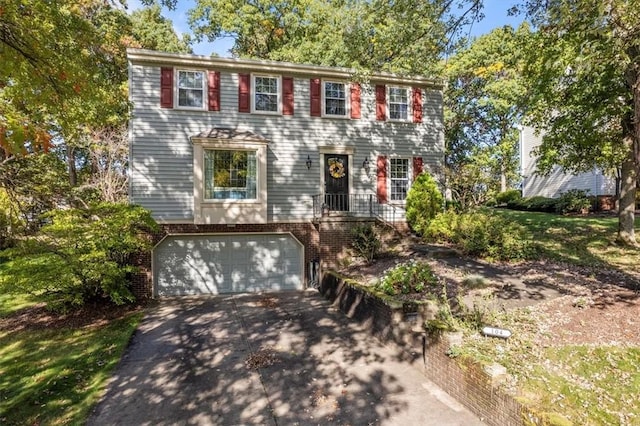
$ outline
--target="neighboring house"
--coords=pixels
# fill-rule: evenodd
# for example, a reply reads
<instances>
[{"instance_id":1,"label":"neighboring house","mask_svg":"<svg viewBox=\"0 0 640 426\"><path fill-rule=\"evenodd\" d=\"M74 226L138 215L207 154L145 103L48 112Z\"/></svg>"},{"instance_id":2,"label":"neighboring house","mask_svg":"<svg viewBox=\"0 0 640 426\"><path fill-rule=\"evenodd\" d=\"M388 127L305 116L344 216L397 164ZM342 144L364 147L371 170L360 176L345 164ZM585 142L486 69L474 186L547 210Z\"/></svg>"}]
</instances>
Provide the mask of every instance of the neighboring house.
<instances>
[{"instance_id":1,"label":"neighboring house","mask_svg":"<svg viewBox=\"0 0 640 426\"><path fill-rule=\"evenodd\" d=\"M520 127L520 166L522 181L522 197L542 196L552 198L558 198L562 193L573 189L588 190L588 195L600 197L615 195L615 179L605 175L598 168L586 173L574 174L564 171L560 166L555 166L549 175L544 176L536 173L537 160L531 151L542 143L542 135L536 135L532 127Z\"/></svg>"},{"instance_id":2,"label":"neighboring house","mask_svg":"<svg viewBox=\"0 0 640 426\"><path fill-rule=\"evenodd\" d=\"M367 83L356 83L353 70L276 62L214 58L129 49L130 98L134 109L130 125L130 201L148 208L163 227L151 256L140 261L145 271L134 284L135 293L144 296L303 289L316 281L319 266L335 263L348 246L351 227L363 221L383 221L401 226L404 221L404 201L413 179L424 170L439 176L444 153L442 82L428 78L378 74L369 75Z\"/></svg>"}]
</instances>

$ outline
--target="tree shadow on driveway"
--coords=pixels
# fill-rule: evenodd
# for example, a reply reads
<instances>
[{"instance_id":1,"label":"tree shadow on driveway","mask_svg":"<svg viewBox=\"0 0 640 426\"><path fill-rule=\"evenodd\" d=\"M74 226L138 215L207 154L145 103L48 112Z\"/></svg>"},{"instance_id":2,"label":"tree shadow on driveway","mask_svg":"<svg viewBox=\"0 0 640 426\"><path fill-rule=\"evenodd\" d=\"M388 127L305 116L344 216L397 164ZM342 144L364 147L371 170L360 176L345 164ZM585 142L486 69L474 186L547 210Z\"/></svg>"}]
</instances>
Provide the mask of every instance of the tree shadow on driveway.
<instances>
[{"instance_id":1,"label":"tree shadow on driveway","mask_svg":"<svg viewBox=\"0 0 640 426\"><path fill-rule=\"evenodd\" d=\"M417 368L404 361L397 348L382 345L342 314L332 308L318 293L309 291L259 295L166 299L150 310L140 326L113 377L106 395L88 421L88 425L131 424L146 425L203 424L275 424L279 425L312 424L427 424L479 424L478 420L454 401L442 396Z\"/></svg>"}]
</instances>

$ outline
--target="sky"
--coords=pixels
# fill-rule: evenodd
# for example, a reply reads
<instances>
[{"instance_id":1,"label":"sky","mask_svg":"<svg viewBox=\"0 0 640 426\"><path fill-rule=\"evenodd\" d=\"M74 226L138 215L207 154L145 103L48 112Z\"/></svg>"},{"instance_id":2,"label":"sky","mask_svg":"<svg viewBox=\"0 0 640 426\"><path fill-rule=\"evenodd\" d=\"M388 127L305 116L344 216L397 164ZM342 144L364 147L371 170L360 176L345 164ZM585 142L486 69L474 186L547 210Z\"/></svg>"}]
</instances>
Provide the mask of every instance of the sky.
<instances>
[{"instance_id":1,"label":"sky","mask_svg":"<svg viewBox=\"0 0 640 426\"><path fill-rule=\"evenodd\" d=\"M468 34L472 36L478 36L489 32L495 28L507 25L517 28L523 20L521 17L515 17L507 16L507 11L515 2L515 0L484 0L484 8L483 12L485 17L481 22L475 23L472 27L468 29ZM196 0L178 0L177 5L175 10L169 10L163 7L163 15L172 21L175 29L178 34L190 33L188 21L188 10L194 6ZM194 54L209 56L212 52L217 54L222 57L231 57L229 50L233 44L233 38L223 38L212 43L206 42L197 43L193 45ZM131 11L141 7L140 0L129 0L127 8Z\"/></svg>"}]
</instances>

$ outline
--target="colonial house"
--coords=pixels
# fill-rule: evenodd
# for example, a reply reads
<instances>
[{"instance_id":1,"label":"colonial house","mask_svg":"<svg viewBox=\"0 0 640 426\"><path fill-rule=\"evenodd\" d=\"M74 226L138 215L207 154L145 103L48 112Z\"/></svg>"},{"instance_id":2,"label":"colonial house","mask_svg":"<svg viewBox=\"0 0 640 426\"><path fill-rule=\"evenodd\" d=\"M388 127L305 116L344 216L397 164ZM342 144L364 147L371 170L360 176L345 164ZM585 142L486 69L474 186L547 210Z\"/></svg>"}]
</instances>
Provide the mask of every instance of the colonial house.
<instances>
[{"instance_id":1,"label":"colonial house","mask_svg":"<svg viewBox=\"0 0 640 426\"><path fill-rule=\"evenodd\" d=\"M351 227L364 221L403 226L405 199L415 177L424 171L440 175L444 148L441 80L381 73L361 79L350 69L264 61L219 58L131 49L128 53L130 100L134 108L130 126L130 201L149 209L162 228L151 253L140 261L144 273L134 282L134 291L141 296L155 296L302 289L315 283L319 267L332 264L347 252Z\"/></svg>"},{"instance_id":2,"label":"colonial house","mask_svg":"<svg viewBox=\"0 0 640 426\"><path fill-rule=\"evenodd\" d=\"M536 134L532 127L520 127L520 167L522 179L522 197L542 196L550 198L557 198L564 192L575 189L588 191L588 195L607 199L614 195L616 186L615 178L604 174L602 170L595 168L591 171L577 174L568 172L558 166L554 167L548 175L542 175L536 172L537 160L534 151L542 142L542 136Z\"/></svg>"}]
</instances>

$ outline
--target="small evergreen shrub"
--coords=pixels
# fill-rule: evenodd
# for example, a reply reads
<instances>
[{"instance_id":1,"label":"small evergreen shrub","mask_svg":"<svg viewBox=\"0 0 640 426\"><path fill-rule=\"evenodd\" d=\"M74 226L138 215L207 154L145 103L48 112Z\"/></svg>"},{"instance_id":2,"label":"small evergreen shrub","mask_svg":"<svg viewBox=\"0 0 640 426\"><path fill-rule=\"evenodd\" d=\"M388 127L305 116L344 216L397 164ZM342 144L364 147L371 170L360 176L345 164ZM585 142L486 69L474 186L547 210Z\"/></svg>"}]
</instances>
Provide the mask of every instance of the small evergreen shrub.
<instances>
[{"instance_id":1,"label":"small evergreen shrub","mask_svg":"<svg viewBox=\"0 0 640 426\"><path fill-rule=\"evenodd\" d=\"M433 290L437 288L438 279L437 278L428 264L424 262L417 262L412 260L408 262L398 265L386 271L381 280L374 285L376 289L383 292L388 295L392 295L422 293L429 290Z\"/></svg>"},{"instance_id":2,"label":"small evergreen shrub","mask_svg":"<svg viewBox=\"0 0 640 426\"><path fill-rule=\"evenodd\" d=\"M371 224L362 224L364 225L359 225L353 228L351 232L352 242L351 244L358 256L364 258L367 263L371 263L379 253L382 245L379 237L374 228Z\"/></svg>"},{"instance_id":3,"label":"small evergreen shrub","mask_svg":"<svg viewBox=\"0 0 640 426\"><path fill-rule=\"evenodd\" d=\"M544 197L540 196L535 196L533 197L529 197L511 200L507 202L506 207L510 209L524 211L554 212L556 211L556 205L557 199Z\"/></svg>"},{"instance_id":4,"label":"small evergreen shrub","mask_svg":"<svg viewBox=\"0 0 640 426\"><path fill-rule=\"evenodd\" d=\"M588 191L576 189L573 189L561 194L559 198L556 200L555 207L556 212L563 214L570 213L580 213L585 210L589 210L591 206L591 201L588 195Z\"/></svg>"},{"instance_id":5,"label":"small evergreen shrub","mask_svg":"<svg viewBox=\"0 0 640 426\"><path fill-rule=\"evenodd\" d=\"M421 235L427 228L429 223L443 208L444 199L433 177L427 173L422 173L417 178L412 185L407 195L406 204L406 220L412 230Z\"/></svg>"},{"instance_id":6,"label":"small evergreen shrub","mask_svg":"<svg viewBox=\"0 0 640 426\"><path fill-rule=\"evenodd\" d=\"M474 212L459 214L449 211L439 215L431 223L424 237L432 241L452 244L466 255L505 261L514 261L535 258L537 253L536 247L525 227L517 223L498 216L488 214L484 212Z\"/></svg>"},{"instance_id":7,"label":"small evergreen shrub","mask_svg":"<svg viewBox=\"0 0 640 426\"><path fill-rule=\"evenodd\" d=\"M506 191L499 193L495 196L495 201L496 205L507 205L511 202L517 201L522 198L520 190L515 189L511 189Z\"/></svg>"}]
</instances>

